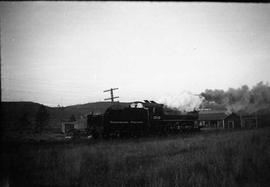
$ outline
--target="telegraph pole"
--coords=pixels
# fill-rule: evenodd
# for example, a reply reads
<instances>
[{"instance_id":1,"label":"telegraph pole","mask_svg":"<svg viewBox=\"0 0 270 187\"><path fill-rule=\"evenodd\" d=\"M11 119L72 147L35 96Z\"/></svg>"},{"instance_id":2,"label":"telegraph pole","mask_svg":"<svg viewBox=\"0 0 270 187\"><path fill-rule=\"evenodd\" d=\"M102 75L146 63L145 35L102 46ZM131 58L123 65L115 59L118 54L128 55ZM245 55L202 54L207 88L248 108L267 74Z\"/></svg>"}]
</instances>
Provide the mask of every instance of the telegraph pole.
<instances>
[{"instance_id":1,"label":"telegraph pole","mask_svg":"<svg viewBox=\"0 0 270 187\"><path fill-rule=\"evenodd\" d=\"M119 98L119 96L115 96L114 98L113 91L114 90L120 89L118 88L112 88L104 91L105 92L110 92L111 97L110 98L106 98L103 100L111 100L111 102L115 102L114 101L115 98Z\"/></svg>"}]
</instances>

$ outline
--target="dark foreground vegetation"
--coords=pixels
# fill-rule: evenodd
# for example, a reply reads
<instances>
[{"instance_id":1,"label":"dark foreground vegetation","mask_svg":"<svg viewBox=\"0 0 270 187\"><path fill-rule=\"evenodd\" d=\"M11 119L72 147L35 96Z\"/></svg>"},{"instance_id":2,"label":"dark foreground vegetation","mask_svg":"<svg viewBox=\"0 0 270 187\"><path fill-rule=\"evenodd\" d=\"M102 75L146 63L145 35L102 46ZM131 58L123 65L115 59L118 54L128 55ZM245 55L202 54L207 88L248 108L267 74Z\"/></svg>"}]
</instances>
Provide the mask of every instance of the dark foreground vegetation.
<instances>
[{"instance_id":1,"label":"dark foreground vegetation","mask_svg":"<svg viewBox=\"0 0 270 187\"><path fill-rule=\"evenodd\" d=\"M1 185L6 184L10 186L270 186L270 128L261 128L263 129L231 131L221 131L209 133L199 133L187 136L183 135L158 138L160 137L123 140L100 141L95 143L85 144L65 144L5 146L1 152L2 172L3 170Z\"/></svg>"}]
</instances>

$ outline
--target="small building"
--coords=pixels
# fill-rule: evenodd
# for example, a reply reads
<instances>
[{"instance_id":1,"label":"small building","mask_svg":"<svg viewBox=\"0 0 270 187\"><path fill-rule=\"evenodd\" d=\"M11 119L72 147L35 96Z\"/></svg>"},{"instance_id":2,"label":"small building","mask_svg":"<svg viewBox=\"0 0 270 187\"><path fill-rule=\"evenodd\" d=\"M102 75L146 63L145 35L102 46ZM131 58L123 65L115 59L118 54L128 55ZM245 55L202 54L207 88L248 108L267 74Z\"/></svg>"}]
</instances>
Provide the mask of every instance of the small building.
<instances>
[{"instance_id":1,"label":"small building","mask_svg":"<svg viewBox=\"0 0 270 187\"><path fill-rule=\"evenodd\" d=\"M210 110L212 111L200 111L199 114L199 120L200 126L208 128L222 128L223 126L223 121L226 117L227 116L225 112L226 111L214 111Z\"/></svg>"},{"instance_id":2,"label":"small building","mask_svg":"<svg viewBox=\"0 0 270 187\"><path fill-rule=\"evenodd\" d=\"M228 115L227 115L223 122L224 124L223 128L241 128L241 121L240 116L236 115L238 114L232 113Z\"/></svg>"},{"instance_id":3,"label":"small building","mask_svg":"<svg viewBox=\"0 0 270 187\"><path fill-rule=\"evenodd\" d=\"M244 128L258 128L258 122L259 120L257 115L242 115L241 118L241 127Z\"/></svg>"},{"instance_id":4,"label":"small building","mask_svg":"<svg viewBox=\"0 0 270 187\"><path fill-rule=\"evenodd\" d=\"M64 132L64 134L68 132L73 129L75 129L75 127L77 123L76 121L71 122L69 121L65 122L65 121L61 123L61 130L63 134Z\"/></svg>"},{"instance_id":5,"label":"small building","mask_svg":"<svg viewBox=\"0 0 270 187\"><path fill-rule=\"evenodd\" d=\"M241 126L241 122L240 118L237 114L233 113L229 114L225 112L227 111L200 111L199 114L199 122L202 127L211 128L240 128Z\"/></svg>"},{"instance_id":6,"label":"small building","mask_svg":"<svg viewBox=\"0 0 270 187\"><path fill-rule=\"evenodd\" d=\"M87 118L83 116L80 116L82 117L78 120L74 121L63 121L61 124L61 129L62 133L66 133L72 129L82 130L87 128Z\"/></svg>"}]
</instances>

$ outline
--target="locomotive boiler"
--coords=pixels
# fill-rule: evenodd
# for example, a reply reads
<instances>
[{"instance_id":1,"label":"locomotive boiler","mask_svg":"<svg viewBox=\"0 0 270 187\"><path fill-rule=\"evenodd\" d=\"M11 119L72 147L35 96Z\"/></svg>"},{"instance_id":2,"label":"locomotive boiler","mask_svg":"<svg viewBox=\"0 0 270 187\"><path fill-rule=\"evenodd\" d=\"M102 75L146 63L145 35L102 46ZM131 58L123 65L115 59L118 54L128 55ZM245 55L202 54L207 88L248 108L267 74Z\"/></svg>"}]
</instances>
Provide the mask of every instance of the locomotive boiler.
<instances>
[{"instance_id":1,"label":"locomotive boiler","mask_svg":"<svg viewBox=\"0 0 270 187\"><path fill-rule=\"evenodd\" d=\"M190 112L183 114L178 114L176 115L165 113L163 104L159 104L153 101L149 101L145 100L144 102L137 101L129 104L125 104L119 103L114 104L107 109L103 115L88 115L88 127L91 131L93 136L97 138L100 134L105 138L109 137L118 136L141 136L151 134L165 134L175 132L186 131L199 130L199 127L197 123L198 115L197 111Z\"/></svg>"}]
</instances>

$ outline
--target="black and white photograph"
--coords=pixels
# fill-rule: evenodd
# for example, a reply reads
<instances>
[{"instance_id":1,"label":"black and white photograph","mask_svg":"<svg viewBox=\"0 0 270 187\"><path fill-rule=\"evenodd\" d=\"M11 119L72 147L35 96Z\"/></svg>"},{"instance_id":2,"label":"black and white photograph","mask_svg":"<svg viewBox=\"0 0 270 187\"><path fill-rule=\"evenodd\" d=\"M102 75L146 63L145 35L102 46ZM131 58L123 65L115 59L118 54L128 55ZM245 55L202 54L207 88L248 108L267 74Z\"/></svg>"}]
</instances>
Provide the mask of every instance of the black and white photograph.
<instances>
[{"instance_id":1,"label":"black and white photograph","mask_svg":"<svg viewBox=\"0 0 270 187\"><path fill-rule=\"evenodd\" d=\"M5 1L0 3L1 121L0 135L1 141L1 173L0 186L7 187L119 187L266 187L270 186L270 2L260 2L160 1Z\"/></svg>"}]
</instances>

